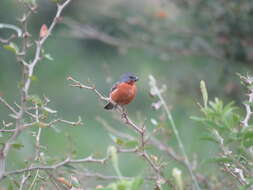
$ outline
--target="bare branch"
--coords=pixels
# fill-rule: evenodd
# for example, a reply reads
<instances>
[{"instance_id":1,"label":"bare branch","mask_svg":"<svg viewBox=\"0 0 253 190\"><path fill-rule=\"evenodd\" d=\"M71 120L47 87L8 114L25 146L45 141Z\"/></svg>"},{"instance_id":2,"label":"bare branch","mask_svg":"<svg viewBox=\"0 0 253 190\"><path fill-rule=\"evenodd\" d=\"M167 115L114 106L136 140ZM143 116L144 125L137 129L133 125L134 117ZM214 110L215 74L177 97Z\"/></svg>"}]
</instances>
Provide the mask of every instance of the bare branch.
<instances>
[{"instance_id":1,"label":"bare branch","mask_svg":"<svg viewBox=\"0 0 253 190\"><path fill-rule=\"evenodd\" d=\"M22 34L22 30L18 27L14 25L8 24L0 23L0 29L5 28L15 30L19 38L20 37L21 37Z\"/></svg>"},{"instance_id":2,"label":"bare branch","mask_svg":"<svg viewBox=\"0 0 253 190\"><path fill-rule=\"evenodd\" d=\"M53 165L46 166L40 165L42 166L36 166L20 169L12 171L6 172L3 175L1 179L11 175L15 175L30 171L39 170L54 170L64 166L68 164L73 164L88 163L92 163L105 164L106 162L109 158L108 156L104 158L100 159L93 158L92 156L88 156L87 158L79 159L70 159L69 157L64 160L64 161L57 163Z\"/></svg>"},{"instance_id":3,"label":"bare branch","mask_svg":"<svg viewBox=\"0 0 253 190\"><path fill-rule=\"evenodd\" d=\"M42 46L45 42L52 31L57 22L58 22L61 15L62 11L72 0L67 0L62 4L57 6L57 12L48 30L48 33L36 43L36 48L34 57L31 63L29 64L23 60L27 52L27 38L29 34L27 30L27 20L32 11L29 7L29 9L28 13L24 15L25 16L21 19L21 23L23 23L23 29L25 33L23 35L23 45L22 50L23 50L22 54L23 58L20 58L20 55L17 54L17 60L22 63L22 77L21 82L23 85L21 89L21 93L20 97L21 101L20 109L18 113L1 98L1 102L6 106L13 112L16 114L16 128L12 135L5 143L3 147L0 151L0 179L2 178L5 173L5 160L8 154L11 147L11 144L15 141L22 131L23 130L25 129L23 121L24 114L27 110L26 107L28 94L31 82L31 78L33 74L34 69L36 65L40 59L40 57Z\"/></svg>"},{"instance_id":4,"label":"bare branch","mask_svg":"<svg viewBox=\"0 0 253 190\"><path fill-rule=\"evenodd\" d=\"M0 102L7 107L10 111L16 115L17 115L17 111L9 104L8 105L7 101L5 101L1 96L0 98Z\"/></svg>"},{"instance_id":5,"label":"bare branch","mask_svg":"<svg viewBox=\"0 0 253 190\"><path fill-rule=\"evenodd\" d=\"M100 99L105 101L109 101L109 98L102 95L95 87L96 86L89 86L85 85L78 81L74 79L70 76L66 78L68 79L67 80L71 81L74 83L69 85L73 87L75 87L82 88L94 91L94 92Z\"/></svg>"},{"instance_id":6,"label":"bare branch","mask_svg":"<svg viewBox=\"0 0 253 190\"><path fill-rule=\"evenodd\" d=\"M6 39L0 38L0 42L4 44L6 44L10 43L10 41L17 37L15 34L10 35L7 39L6 37Z\"/></svg>"},{"instance_id":7,"label":"bare branch","mask_svg":"<svg viewBox=\"0 0 253 190\"><path fill-rule=\"evenodd\" d=\"M125 121L126 125L127 125L131 126L134 130L140 134L144 133L143 132L143 130L138 127L129 117L127 114L122 114L122 117Z\"/></svg>"},{"instance_id":8,"label":"bare branch","mask_svg":"<svg viewBox=\"0 0 253 190\"><path fill-rule=\"evenodd\" d=\"M50 126L51 126L56 123L59 122L60 122L74 126L80 125L84 125L83 124L81 119L80 116L76 122L69 121L62 119L58 119L54 120L47 124L45 125Z\"/></svg>"},{"instance_id":9,"label":"bare branch","mask_svg":"<svg viewBox=\"0 0 253 190\"><path fill-rule=\"evenodd\" d=\"M0 129L0 132L4 132L11 133L15 132L15 129Z\"/></svg>"}]
</instances>

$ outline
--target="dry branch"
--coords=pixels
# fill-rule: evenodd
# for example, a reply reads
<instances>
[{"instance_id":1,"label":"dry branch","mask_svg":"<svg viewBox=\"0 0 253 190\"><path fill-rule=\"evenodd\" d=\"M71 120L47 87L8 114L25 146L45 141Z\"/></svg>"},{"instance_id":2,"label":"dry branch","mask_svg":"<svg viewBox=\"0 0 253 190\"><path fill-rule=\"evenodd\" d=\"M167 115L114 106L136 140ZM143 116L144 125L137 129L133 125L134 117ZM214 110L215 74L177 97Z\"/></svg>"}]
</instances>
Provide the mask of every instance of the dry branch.
<instances>
[{"instance_id":1,"label":"dry branch","mask_svg":"<svg viewBox=\"0 0 253 190\"><path fill-rule=\"evenodd\" d=\"M57 5L57 11L55 16L48 30L48 33L43 38L39 39L36 43L35 53L34 57L32 61L28 63L28 62L24 60L27 53L27 50L30 46L28 42L28 38L30 37L27 27L28 20L32 13L35 11L36 7L29 7L27 12L20 20L23 29L22 34L22 52L16 52L17 61L21 63L22 67L22 77L21 82L22 84L20 96L20 108L18 112L7 103L4 99L0 97L0 102L6 106L10 110L14 113L16 124L14 131L7 131L13 133L10 138L6 141L0 151L0 180L6 175L5 166L6 159L8 155L11 145L17 138L20 134L27 126L24 122L24 115L27 111L27 100L31 82L31 78L33 75L34 69L37 64L41 59L41 53L42 47L45 42L48 38L59 19L63 10L72 0L67 0L63 3Z\"/></svg>"},{"instance_id":2,"label":"dry branch","mask_svg":"<svg viewBox=\"0 0 253 190\"><path fill-rule=\"evenodd\" d=\"M53 165L44 166L44 165L39 166L35 166L21 169L15 170L9 172L5 172L1 179L2 179L6 177L11 175L15 175L30 171L39 170L54 170L64 166L68 164L72 164L89 163L95 163L104 164L109 158L108 156L104 158L100 159L93 158L92 156L88 156L87 158L79 159L72 159L68 157L63 161L55 164Z\"/></svg>"}]
</instances>

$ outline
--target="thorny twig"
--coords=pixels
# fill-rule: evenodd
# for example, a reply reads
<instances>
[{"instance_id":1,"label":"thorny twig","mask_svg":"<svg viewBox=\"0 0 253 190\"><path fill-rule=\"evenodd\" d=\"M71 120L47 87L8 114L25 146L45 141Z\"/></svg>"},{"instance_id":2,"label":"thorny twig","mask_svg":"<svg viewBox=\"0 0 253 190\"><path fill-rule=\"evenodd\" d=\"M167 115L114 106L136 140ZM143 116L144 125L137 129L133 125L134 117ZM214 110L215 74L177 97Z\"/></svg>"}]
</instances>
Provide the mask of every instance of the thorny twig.
<instances>
[{"instance_id":1,"label":"thorny twig","mask_svg":"<svg viewBox=\"0 0 253 190\"><path fill-rule=\"evenodd\" d=\"M20 104L20 109L17 113L3 98L0 98L0 101L13 112L16 122L16 126L13 133L9 139L5 142L0 152L0 180L9 173L5 171L5 161L11 147L11 145L25 128L25 125L23 121L24 114L27 110L26 106L28 94L31 82L31 78L33 75L34 69L36 65L41 59L41 53L42 47L45 42L51 33L54 27L59 20L60 17L63 10L72 0L67 0L62 4L57 4L57 11L55 16L50 26L46 35L39 39L36 43L35 54L33 59L30 64L24 60L25 56L27 52L27 47L29 47L27 40L30 36L27 30L27 24L29 16L33 12L31 8L20 20L23 27L23 37L22 35L23 41L22 52L17 52L17 60L21 63L22 67L22 77L21 82L22 84L20 98L21 106Z\"/></svg>"},{"instance_id":2,"label":"thorny twig","mask_svg":"<svg viewBox=\"0 0 253 190\"><path fill-rule=\"evenodd\" d=\"M69 85L73 87L83 88L94 91L94 92L101 100L105 101L109 101L109 98L102 95L95 87L96 86L89 86L85 85L71 77L72 76L67 77L67 80L74 82L73 83Z\"/></svg>"},{"instance_id":3,"label":"thorny twig","mask_svg":"<svg viewBox=\"0 0 253 190\"><path fill-rule=\"evenodd\" d=\"M0 98L0 102L4 105L16 116L17 115L17 111L9 104L8 103L8 102L1 97Z\"/></svg>"},{"instance_id":4,"label":"thorny twig","mask_svg":"<svg viewBox=\"0 0 253 190\"><path fill-rule=\"evenodd\" d=\"M250 103L253 103L253 88L249 88L248 99L248 103L244 103L244 104L246 111L245 117L241 122L243 127L247 128L249 125L249 121L251 117L253 112L252 112ZM253 84L253 77L247 76L248 77L240 76L243 81L249 86Z\"/></svg>"},{"instance_id":5,"label":"thorny twig","mask_svg":"<svg viewBox=\"0 0 253 190\"><path fill-rule=\"evenodd\" d=\"M80 159L72 159L68 157L63 161L60 162L53 165L48 165L34 166L26 168L14 170L13 171L5 172L3 176L1 177L4 178L8 176L13 175L14 175L30 171L39 170L54 170L59 168L68 164L72 164L89 163L95 163L104 164L109 158L109 156L104 157L106 158L98 159L91 157L93 156L88 156L88 157Z\"/></svg>"},{"instance_id":6,"label":"thorny twig","mask_svg":"<svg viewBox=\"0 0 253 190\"><path fill-rule=\"evenodd\" d=\"M248 184L248 183L244 176L243 169L240 169L239 166L233 166L229 163L224 163L223 166L224 171L228 173L236 179L237 179L238 182L243 185ZM214 130L214 134L219 143L219 145L223 153L224 157L232 158L234 162L234 160L231 154L232 154L232 152L229 148L224 145L224 140L221 136L217 130Z\"/></svg>"}]
</instances>

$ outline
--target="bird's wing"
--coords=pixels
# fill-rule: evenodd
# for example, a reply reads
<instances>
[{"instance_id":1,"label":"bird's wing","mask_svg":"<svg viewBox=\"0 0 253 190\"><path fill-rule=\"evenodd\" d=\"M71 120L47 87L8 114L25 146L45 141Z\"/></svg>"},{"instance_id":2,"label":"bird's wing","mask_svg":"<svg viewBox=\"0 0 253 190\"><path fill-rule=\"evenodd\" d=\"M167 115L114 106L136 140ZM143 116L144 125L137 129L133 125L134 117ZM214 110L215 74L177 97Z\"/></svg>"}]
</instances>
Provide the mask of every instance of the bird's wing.
<instances>
[{"instance_id":1,"label":"bird's wing","mask_svg":"<svg viewBox=\"0 0 253 190\"><path fill-rule=\"evenodd\" d=\"M114 91L120 83L121 82L116 82L112 87L110 91L110 93Z\"/></svg>"}]
</instances>

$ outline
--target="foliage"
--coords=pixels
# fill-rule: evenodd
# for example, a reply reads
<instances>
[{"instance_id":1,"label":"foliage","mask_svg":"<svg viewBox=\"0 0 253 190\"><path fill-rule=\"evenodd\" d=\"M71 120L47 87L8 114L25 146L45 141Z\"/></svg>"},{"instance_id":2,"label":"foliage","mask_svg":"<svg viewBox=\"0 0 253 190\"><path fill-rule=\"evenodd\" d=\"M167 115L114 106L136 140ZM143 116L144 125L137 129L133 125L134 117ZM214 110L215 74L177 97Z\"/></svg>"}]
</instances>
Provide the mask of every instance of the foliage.
<instances>
[{"instance_id":1,"label":"foliage","mask_svg":"<svg viewBox=\"0 0 253 190\"><path fill-rule=\"evenodd\" d=\"M196 120L202 123L208 132L207 136L202 137L202 140L207 140L215 143L219 145L220 149L218 153L219 157L211 158L206 161L216 163L223 167L225 172L237 179L237 182L246 187L251 187L252 176L250 171L252 163L252 142L253 132L251 126L248 126L248 123L243 122L244 118L239 113L240 107L235 107L233 102L229 103L225 105L222 101L217 98L213 101L208 101L207 99L208 94L203 81L201 81L203 101L204 99L204 106L200 105L200 109L202 113L203 117L192 117L192 119ZM252 94L251 77L241 77L243 81L246 81L246 86L250 92L249 96L253 95ZM246 106L251 106L252 99L250 99L250 102L245 103ZM250 110L246 109L246 118ZM205 102L209 102L207 105Z\"/></svg>"},{"instance_id":2,"label":"foliage","mask_svg":"<svg viewBox=\"0 0 253 190\"><path fill-rule=\"evenodd\" d=\"M194 26L204 33L199 37L206 39L211 42L209 44L213 51L222 58L229 61L239 63L237 64L244 63L249 64L253 61L252 52L252 36L253 28L251 24L253 17L253 4L251 0L226 1L224 0L199 0L190 2L186 1L182 1L185 3L181 3L185 10L190 10L191 14L194 18Z\"/></svg>"}]
</instances>

